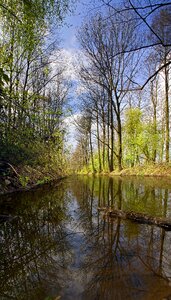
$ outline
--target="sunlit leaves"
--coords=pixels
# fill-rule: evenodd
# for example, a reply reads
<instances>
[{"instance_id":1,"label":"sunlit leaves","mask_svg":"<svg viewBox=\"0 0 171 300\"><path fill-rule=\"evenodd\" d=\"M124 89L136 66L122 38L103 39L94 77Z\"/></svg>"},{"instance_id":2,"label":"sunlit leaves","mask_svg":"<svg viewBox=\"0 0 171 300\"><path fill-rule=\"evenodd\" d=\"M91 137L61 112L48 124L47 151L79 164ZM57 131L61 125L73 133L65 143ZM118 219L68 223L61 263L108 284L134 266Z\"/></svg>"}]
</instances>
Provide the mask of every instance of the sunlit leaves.
<instances>
[{"instance_id":1,"label":"sunlit leaves","mask_svg":"<svg viewBox=\"0 0 171 300\"><path fill-rule=\"evenodd\" d=\"M126 114L126 118L124 128L124 150L125 154L124 158L126 163L130 166L133 166L138 163L138 164L145 161L153 161L154 157L154 152L162 145L159 145L161 138L159 131L156 130L156 124L150 121L143 120L143 116L141 110L138 108L132 108L127 110Z\"/></svg>"}]
</instances>

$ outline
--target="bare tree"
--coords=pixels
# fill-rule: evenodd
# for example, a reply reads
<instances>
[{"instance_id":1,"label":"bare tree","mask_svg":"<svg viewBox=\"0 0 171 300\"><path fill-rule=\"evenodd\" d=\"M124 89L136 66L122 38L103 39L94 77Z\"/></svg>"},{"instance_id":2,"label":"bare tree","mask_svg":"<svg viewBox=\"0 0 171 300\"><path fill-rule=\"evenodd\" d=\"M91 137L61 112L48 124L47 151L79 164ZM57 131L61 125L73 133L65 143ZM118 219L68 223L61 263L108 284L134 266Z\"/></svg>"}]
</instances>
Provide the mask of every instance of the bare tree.
<instances>
[{"instance_id":1,"label":"bare tree","mask_svg":"<svg viewBox=\"0 0 171 300\"><path fill-rule=\"evenodd\" d=\"M108 134L107 132L108 142L110 137L110 171L113 171L114 167L114 153L117 158L118 169L122 170L122 135L121 114L124 107L124 99L128 91L133 84L133 80L136 70L136 57L131 53L124 54L124 51L129 47L130 43L135 42L136 38L134 32L135 22L128 26L115 16L110 17L110 13L105 20L99 13L93 18L88 23L84 25L79 34L79 41L89 62L89 65L83 65L81 72L82 78L97 85L106 90L107 96L106 101L108 104ZM117 147L114 148L114 132L116 131L118 137L117 142ZM119 52L121 53L117 56L114 55Z\"/></svg>"},{"instance_id":2,"label":"bare tree","mask_svg":"<svg viewBox=\"0 0 171 300\"><path fill-rule=\"evenodd\" d=\"M164 65L163 69L164 73L164 77L165 99L165 158L166 162L169 162L169 156L170 140L170 136L169 115L169 67L168 63L170 62L171 52L171 46L169 46L169 44L171 37L171 10L162 9L153 20L152 27L163 42L163 45L159 45L154 48L156 53L158 57L158 64L160 65Z\"/></svg>"},{"instance_id":3,"label":"bare tree","mask_svg":"<svg viewBox=\"0 0 171 300\"><path fill-rule=\"evenodd\" d=\"M132 18L135 18L137 21L137 35L139 35L142 43L136 44L132 44L128 49L124 50L124 53L134 52L152 49L153 47L160 46L166 48L171 46L170 40L163 37L153 25L153 19L155 19L157 13L163 10L167 11L171 5L171 1L163 0L164 1L146 0L142 0L141 2L137 0L123 0L119 5L112 0L100 0L104 5L110 8L111 14L117 14L123 17L127 11L131 11L133 14L129 20L126 16L125 22L132 22ZM162 63L153 74L151 74L139 88L143 89L151 79L156 76L159 72L170 65L171 61L167 60ZM146 39L145 37L146 33L148 36L150 33L153 38L152 40ZM118 51L115 55L118 55L122 52Z\"/></svg>"}]
</instances>

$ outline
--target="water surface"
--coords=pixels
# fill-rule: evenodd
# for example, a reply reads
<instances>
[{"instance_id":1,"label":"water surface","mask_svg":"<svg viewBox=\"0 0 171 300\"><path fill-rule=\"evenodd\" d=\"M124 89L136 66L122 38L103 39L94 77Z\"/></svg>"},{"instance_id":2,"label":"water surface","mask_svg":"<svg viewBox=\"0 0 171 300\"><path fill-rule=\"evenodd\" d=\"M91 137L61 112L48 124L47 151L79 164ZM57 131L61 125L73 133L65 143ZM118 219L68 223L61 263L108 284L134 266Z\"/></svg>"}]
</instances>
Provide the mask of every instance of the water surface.
<instances>
[{"instance_id":1,"label":"water surface","mask_svg":"<svg viewBox=\"0 0 171 300\"><path fill-rule=\"evenodd\" d=\"M170 299L171 295L171 233L155 226L134 223L127 220L122 220L118 218L107 220L98 211L98 206L110 206L120 209L141 212L156 216L171 218L171 185L169 180L159 179L149 179L95 177L82 176L78 177L71 177L55 185L51 185L32 191L1 196L0 203L0 299L46 300L67 299L89 300L102 299L112 300L139 299L147 300Z\"/></svg>"}]
</instances>

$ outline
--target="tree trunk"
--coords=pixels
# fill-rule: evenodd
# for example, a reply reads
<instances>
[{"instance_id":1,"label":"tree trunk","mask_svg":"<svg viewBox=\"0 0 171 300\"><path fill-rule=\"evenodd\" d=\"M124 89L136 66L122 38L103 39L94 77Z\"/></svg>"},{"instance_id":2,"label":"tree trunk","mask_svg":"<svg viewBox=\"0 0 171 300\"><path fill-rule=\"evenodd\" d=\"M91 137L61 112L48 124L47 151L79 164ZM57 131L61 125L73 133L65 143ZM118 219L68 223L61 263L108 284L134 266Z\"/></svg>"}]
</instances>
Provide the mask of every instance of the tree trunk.
<instances>
[{"instance_id":1,"label":"tree trunk","mask_svg":"<svg viewBox=\"0 0 171 300\"><path fill-rule=\"evenodd\" d=\"M117 156L118 160L118 167L119 171L122 170L122 129L121 124L120 111L117 115L118 129L118 158Z\"/></svg>"},{"instance_id":2,"label":"tree trunk","mask_svg":"<svg viewBox=\"0 0 171 300\"><path fill-rule=\"evenodd\" d=\"M154 83L152 80L151 85L151 99L153 106L153 119L154 131L154 135L158 134L157 133L157 99L156 101L157 95L157 82L156 85L156 96L154 96ZM153 152L152 156L153 154L152 159L154 163L156 161L156 157L157 153L156 144L154 144Z\"/></svg>"},{"instance_id":3,"label":"tree trunk","mask_svg":"<svg viewBox=\"0 0 171 300\"><path fill-rule=\"evenodd\" d=\"M29 73L30 65L30 61L28 57L27 62L27 66L25 74L25 77L23 89L22 101L21 110L20 120L21 124L19 125L23 125L25 128L25 121L24 112L26 111L27 95L27 91L26 89L28 81Z\"/></svg>"},{"instance_id":4,"label":"tree trunk","mask_svg":"<svg viewBox=\"0 0 171 300\"><path fill-rule=\"evenodd\" d=\"M108 113L107 128L107 142L108 146L107 151L108 168L109 171L110 169L110 109L109 100L108 103Z\"/></svg>"},{"instance_id":5,"label":"tree trunk","mask_svg":"<svg viewBox=\"0 0 171 300\"><path fill-rule=\"evenodd\" d=\"M11 37L10 53L11 59L10 65L9 80L9 91L8 108L8 123L7 130L9 134L11 131L12 114L12 99L13 83L13 72L14 67L13 63L14 49L14 28L12 28Z\"/></svg>"},{"instance_id":6,"label":"tree trunk","mask_svg":"<svg viewBox=\"0 0 171 300\"><path fill-rule=\"evenodd\" d=\"M102 116L102 120L103 134L103 144L102 153L102 157L103 171L105 170L105 154L106 144L105 146L106 142L106 129L105 125L106 127L105 122L105 114L103 109Z\"/></svg>"},{"instance_id":7,"label":"tree trunk","mask_svg":"<svg viewBox=\"0 0 171 300\"><path fill-rule=\"evenodd\" d=\"M165 156L166 162L169 162L169 132L170 134L169 125L169 84L168 80L169 80L168 68L166 65L164 69L165 75L165 118L166 126L165 124L166 134L165 145L166 147L165 152ZM166 56L165 58L165 64L166 62Z\"/></svg>"},{"instance_id":8,"label":"tree trunk","mask_svg":"<svg viewBox=\"0 0 171 300\"><path fill-rule=\"evenodd\" d=\"M112 98L112 94L111 92L110 99L110 113L111 117L110 120L110 124L111 140L111 150L110 165L110 171L111 173L114 169L114 165L113 167L114 161L114 126L113 121L114 123L113 118L113 113Z\"/></svg>"},{"instance_id":9,"label":"tree trunk","mask_svg":"<svg viewBox=\"0 0 171 300\"><path fill-rule=\"evenodd\" d=\"M97 112L96 120L97 126L97 137L98 149L98 153L99 167L99 172L103 171L102 170L101 157L100 141L100 139L99 126L99 122L98 109Z\"/></svg>"},{"instance_id":10,"label":"tree trunk","mask_svg":"<svg viewBox=\"0 0 171 300\"><path fill-rule=\"evenodd\" d=\"M92 142L91 129L89 135L90 143L90 147L91 159L93 172L97 171L95 169L94 162L93 149Z\"/></svg>"}]
</instances>

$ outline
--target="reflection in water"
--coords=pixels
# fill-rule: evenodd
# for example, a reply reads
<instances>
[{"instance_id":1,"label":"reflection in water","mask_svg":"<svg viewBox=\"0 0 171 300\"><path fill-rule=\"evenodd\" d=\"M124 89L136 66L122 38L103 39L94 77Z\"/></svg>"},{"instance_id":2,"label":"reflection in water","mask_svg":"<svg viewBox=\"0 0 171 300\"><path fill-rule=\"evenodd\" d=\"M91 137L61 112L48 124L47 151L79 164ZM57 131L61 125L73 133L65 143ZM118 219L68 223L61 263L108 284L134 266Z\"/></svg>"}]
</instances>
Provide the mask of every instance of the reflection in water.
<instances>
[{"instance_id":1,"label":"reflection in water","mask_svg":"<svg viewBox=\"0 0 171 300\"><path fill-rule=\"evenodd\" d=\"M171 295L171 251L170 247L171 239L171 233L157 227L138 224L116 218L112 220L104 219L98 212L97 207L109 205L118 209L139 211L153 215L171 217L171 191L168 183L151 180L139 181L135 179L81 176L70 178L53 187L47 187L35 191L3 197L0 203L1 214L0 219L0 257L1 261L0 276L0 299L47 300L59 298L64 299L89 299L118 299L163 299Z\"/></svg>"},{"instance_id":2,"label":"reflection in water","mask_svg":"<svg viewBox=\"0 0 171 300\"><path fill-rule=\"evenodd\" d=\"M67 234L61 225L61 221L66 219L64 199L64 192L61 188L58 192L54 191L49 193L41 191L37 192L25 193L21 199L17 199L17 195L12 199L5 199L5 207L3 202L1 206L1 213L5 214L9 211L15 216L11 222L2 222L0 228L0 241L1 245L0 252L1 265L0 278L0 289L1 293L0 299L43 299L48 294L49 290L56 295L64 283L60 273L66 273L65 275L67 278L67 270L66 265L70 262L69 245L66 239Z\"/></svg>"}]
</instances>

